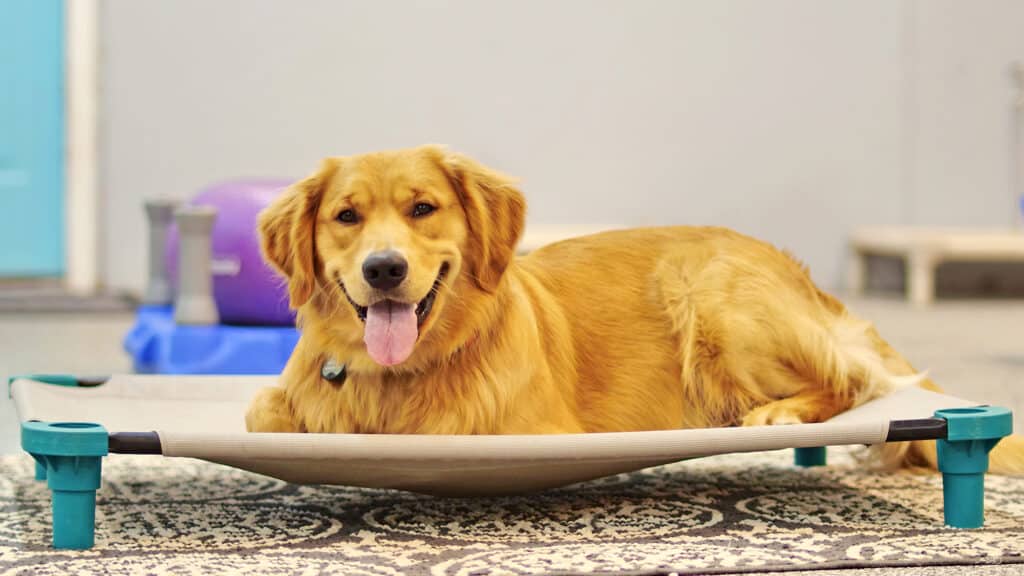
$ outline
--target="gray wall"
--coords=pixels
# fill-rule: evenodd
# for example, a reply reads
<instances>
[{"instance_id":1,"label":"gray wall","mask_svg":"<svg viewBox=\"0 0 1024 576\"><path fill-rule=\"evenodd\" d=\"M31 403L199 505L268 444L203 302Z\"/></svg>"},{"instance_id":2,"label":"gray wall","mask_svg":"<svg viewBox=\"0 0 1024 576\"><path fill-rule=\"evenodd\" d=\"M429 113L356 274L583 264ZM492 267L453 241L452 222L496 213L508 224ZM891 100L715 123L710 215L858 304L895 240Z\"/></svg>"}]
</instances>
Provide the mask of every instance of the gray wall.
<instances>
[{"instance_id":1,"label":"gray wall","mask_svg":"<svg viewBox=\"0 0 1024 576\"><path fill-rule=\"evenodd\" d=\"M894 224L1008 225L1013 222L1010 188L1010 61L1024 58L1024 3L1013 1L814 0L732 1L509 0L413 2L198 0L162 1L108 0L102 4L102 161L105 279L111 287L140 289L146 273L141 199L151 195L186 196L215 181L251 176L302 177L323 156L442 142L522 178L533 223L724 224L789 248L809 263L817 280L830 287L841 282L845 234L855 226Z\"/></svg>"}]
</instances>

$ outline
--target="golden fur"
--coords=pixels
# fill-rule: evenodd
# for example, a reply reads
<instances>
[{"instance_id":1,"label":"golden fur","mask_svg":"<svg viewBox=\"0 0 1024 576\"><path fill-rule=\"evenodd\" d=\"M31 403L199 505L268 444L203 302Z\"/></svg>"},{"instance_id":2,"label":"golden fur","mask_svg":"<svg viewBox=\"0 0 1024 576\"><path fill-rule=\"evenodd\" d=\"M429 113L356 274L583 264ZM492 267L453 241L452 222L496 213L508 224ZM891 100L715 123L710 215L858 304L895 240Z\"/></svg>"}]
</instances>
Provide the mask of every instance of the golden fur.
<instances>
[{"instance_id":1,"label":"golden fur","mask_svg":"<svg viewBox=\"0 0 1024 576\"><path fill-rule=\"evenodd\" d=\"M260 216L264 256L287 278L292 306L298 310L302 336L277 386L263 390L254 399L246 419L249 431L451 434L563 433L819 422L901 385L918 384L934 389L865 322L852 316L838 300L818 289L798 261L767 244L723 228L673 227L614 231L557 243L517 259L513 254L524 225L526 202L511 179L465 157L431 145L420 148L325 160L317 172L291 187ZM361 276L361 262L371 251L396 248L409 260L409 276L392 297L413 303L425 297L444 262L450 267L410 358L385 369L370 358L362 341L363 327L348 297L364 306L376 296ZM882 447L885 463L934 466L934 443L902 443ZM1011 438L996 448L993 469L1010 472L1024 470L1020 438ZM321 379L320 368L327 357L346 363L349 377L341 386ZM416 202L428 202L438 209L422 219L409 215ZM357 225L336 221L346 208L360 213Z\"/></svg>"}]
</instances>

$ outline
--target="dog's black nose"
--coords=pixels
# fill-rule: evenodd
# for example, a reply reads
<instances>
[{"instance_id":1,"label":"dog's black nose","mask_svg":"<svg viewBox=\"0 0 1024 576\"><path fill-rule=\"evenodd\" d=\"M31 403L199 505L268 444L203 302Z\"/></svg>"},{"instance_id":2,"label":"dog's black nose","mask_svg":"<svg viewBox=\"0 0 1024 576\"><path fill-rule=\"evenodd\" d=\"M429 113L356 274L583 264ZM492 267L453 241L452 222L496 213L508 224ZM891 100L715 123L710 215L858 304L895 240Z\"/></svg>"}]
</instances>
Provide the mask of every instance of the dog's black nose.
<instances>
[{"instance_id":1,"label":"dog's black nose","mask_svg":"<svg viewBox=\"0 0 1024 576\"><path fill-rule=\"evenodd\" d=\"M379 290L388 290L396 287L406 278L408 270L408 263L398 252L391 250L371 253L365 260L362 266L362 271L365 279L370 286Z\"/></svg>"}]
</instances>

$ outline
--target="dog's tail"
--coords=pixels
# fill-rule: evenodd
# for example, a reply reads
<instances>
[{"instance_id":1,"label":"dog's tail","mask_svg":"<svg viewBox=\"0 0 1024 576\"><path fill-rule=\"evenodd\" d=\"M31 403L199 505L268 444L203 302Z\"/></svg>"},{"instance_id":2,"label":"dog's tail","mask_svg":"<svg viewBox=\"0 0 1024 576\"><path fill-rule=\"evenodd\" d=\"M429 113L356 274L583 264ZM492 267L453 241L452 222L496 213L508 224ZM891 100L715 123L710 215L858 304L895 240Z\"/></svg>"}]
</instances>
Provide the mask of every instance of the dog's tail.
<instances>
[{"instance_id":1,"label":"dog's tail","mask_svg":"<svg viewBox=\"0 0 1024 576\"><path fill-rule=\"evenodd\" d=\"M803 373L811 375L812 379L835 393L841 404L852 407L902 387L913 386L936 392L943 392L927 375L917 371L882 338L870 323L858 319L849 314L832 298L823 303L833 313L832 322L823 329L821 323L810 322L796 332L797 343L795 355L788 360ZM870 461L881 467L891 469L937 469L935 441L890 442L872 448ZM1003 475L1024 475L1024 436L1012 435L1002 439L990 453L990 473Z\"/></svg>"},{"instance_id":2,"label":"dog's tail","mask_svg":"<svg viewBox=\"0 0 1024 576\"><path fill-rule=\"evenodd\" d=\"M937 469L937 458L935 441L913 441L905 442L886 443L873 448L871 452L876 463L885 468L894 469ZM990 473L1001 475L1024 475L1024 436L1012 435L1002 439L990 453ZM881 358L887 372L903 377L915 375L916 372L911 365L879 336L872 326L867 331L877 356ZM942 389L926 376L913 384L921 388L934 392L943 393Z\"/></svg>"},{"instance_id":3,"label":"dog's tail","mask_svg":"<svg viewBox=\"0 0 1024 576\"><path fill-rule=\"evenodd\" d=\"M914 441L882 444L873 448L872 453L882 467L890 469L920 469L933 470L937 469L937 457L935 441ZM1004 438L994 447L989 456L989 472L998 475L1019 476L1024 475L1024 436L1014 434ZM918 385L927 390L940 393L944 391L928 379Z\"/></svg>"}]
</instances>

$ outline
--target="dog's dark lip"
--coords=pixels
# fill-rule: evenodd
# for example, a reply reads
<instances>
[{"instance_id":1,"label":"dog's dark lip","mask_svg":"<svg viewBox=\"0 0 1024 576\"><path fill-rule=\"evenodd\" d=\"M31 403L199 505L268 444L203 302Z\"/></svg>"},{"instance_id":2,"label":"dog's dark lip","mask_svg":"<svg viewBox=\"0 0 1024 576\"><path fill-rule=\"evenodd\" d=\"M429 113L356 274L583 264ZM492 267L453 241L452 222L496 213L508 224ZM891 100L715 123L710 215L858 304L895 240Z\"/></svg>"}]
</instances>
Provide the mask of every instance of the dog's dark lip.
<instances>
[{"instance_id":1,"label":"dog's dark lip","mask_svg":"<svg viewBox=\"0 0 1024 576\"><path fill-rule=\"evenodd\" d=\"M361 321L365 322L367 314L368 307L364 306L361 306L354 301L348 293L344 285L344 283L339 280L338 283L350 304L352 305Z\"/></svg>"},{"instance_id":2,"label":"dog's dark lip","mask_svg":"<svg viewBox=\"0 0 1024 576\"><path fill-rule=\"evenodd\" d=\"M416 306L415 311L417 318L417 324L421 326L428 316L431 311L442 282L449 271L449 265L446 261L440 268L438 275L426 297L423 298ZM338 284L341 288L345 296L356 312L360 320L365 323L367 315L368 307L360 305L353 300L345 288L344 283L338 280Z\"/></svg>"},{"instance_id":3,"label":"dog's dark lip","mask_svg":"<svg viewBox=\"0 0 1024 576\"><path fill-rule=\"evenodd\" d=\"M435 281L427 295L418 304L415 310L416 312L418 326L422 325L431 311L437 295L440 289L441 283L444 279L449 269L449 265L446 261L442 265Z\"/></svg>"}]
</instances>

